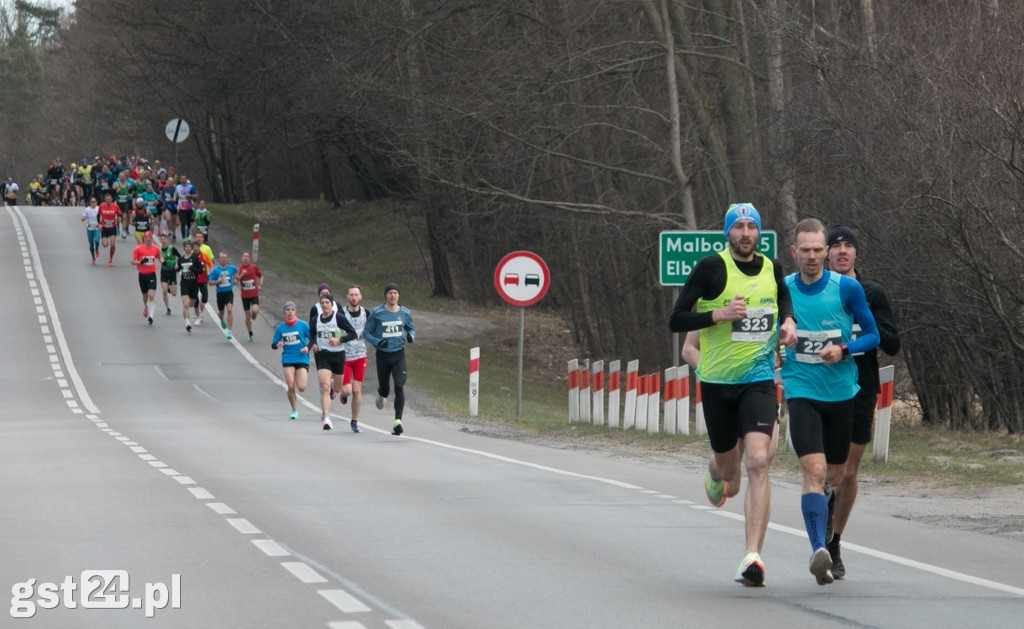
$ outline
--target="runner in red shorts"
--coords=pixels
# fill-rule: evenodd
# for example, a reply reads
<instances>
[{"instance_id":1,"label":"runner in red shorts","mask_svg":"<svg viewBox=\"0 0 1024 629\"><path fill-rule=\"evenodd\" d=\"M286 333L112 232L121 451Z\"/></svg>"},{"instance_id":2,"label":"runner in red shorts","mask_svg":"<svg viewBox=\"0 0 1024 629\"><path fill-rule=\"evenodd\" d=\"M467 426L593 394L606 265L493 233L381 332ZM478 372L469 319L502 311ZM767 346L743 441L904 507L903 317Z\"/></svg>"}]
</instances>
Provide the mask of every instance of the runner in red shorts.
<instances>
[{"instance_id":1,"label":"runner in red shorts","mask_svg":"<svg viewBox=\"0 0 1024 629\"><path fill-rule=\"evenodd\" d=\"M349 304L341 311L357 333L357 338L345 344L345 353L346 357L341 395L341 403L345 405L350 395L352 400L352 415L350 425L352 432L359 432L358 421L359 412L361 408L361 390L366 368L367 354L365 343L362 338L362 333L368 314L366 310L360 305L362 300L361 287L354 285L349 288L346 298Z\"/></svg>"}]
</instances>

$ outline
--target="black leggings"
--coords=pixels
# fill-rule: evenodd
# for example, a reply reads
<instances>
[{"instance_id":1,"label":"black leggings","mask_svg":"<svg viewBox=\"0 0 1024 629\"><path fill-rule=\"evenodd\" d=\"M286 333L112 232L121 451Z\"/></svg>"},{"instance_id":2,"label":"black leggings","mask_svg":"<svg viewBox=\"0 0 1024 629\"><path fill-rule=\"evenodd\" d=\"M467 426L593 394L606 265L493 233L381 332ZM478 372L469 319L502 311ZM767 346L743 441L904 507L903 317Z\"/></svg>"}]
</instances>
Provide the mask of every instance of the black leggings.
<instances>
[{"instance_id":1,"label":"black leggings","mask_svg":"<svg viewBox=\"0 0 1024 629\"><path fill-rule=\"evenodd\" d=\"M401 419L405 404L404 387L407 375L404 349L394 352L385 352L377 349L375 356L378 381L378 394L382 397L388 397L390 390L390 381L393 377L395 394L394 403L395 419Z\"/></svg>"}]
</instances>

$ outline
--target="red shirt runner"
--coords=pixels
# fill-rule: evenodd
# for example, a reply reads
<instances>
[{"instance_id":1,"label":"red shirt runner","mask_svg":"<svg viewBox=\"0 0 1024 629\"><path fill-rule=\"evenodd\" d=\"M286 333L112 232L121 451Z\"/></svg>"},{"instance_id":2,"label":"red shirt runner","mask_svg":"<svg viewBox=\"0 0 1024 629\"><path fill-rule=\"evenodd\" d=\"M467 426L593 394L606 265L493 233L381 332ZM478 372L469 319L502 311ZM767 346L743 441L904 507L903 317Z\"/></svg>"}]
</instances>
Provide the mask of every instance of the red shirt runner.
<instances>
[{"instance_id":1,"label":"red shirt runner","mask_svg":"<svg viewBox=\"0 0 1024 629\"><path fill-rule=\"evenodd\" d=\"M115 227L118 223L118 219L122 214L120 208L114 203L101 203L98 207L98 217L99 223L102 228L110 229Z\"/></svg>"},{"instance_id":2,"label":"red shirt runner","mask_svg":"<svg viewBox=\"0 0 1024 629\"><path fill-rule=\"evenodd\" d=\"M254 264L250 263L239 267L237 275L241 289L240 296L244 299L250 299L258 296L259 292L257 280L263 277L261 270Z\"/></svg>"},{"instance_id":3,"label":"red shirt runner","mask_svg":"<svg viewBox=\"0 0 1024 629\"><path fill-rule=\"evenodd\" d=\"M137 261L138 270L140 274L156 273L157 263L160 258L160 250L158 246L141 244L133 250L132 259Z\"/></svg>"}]
</instances>

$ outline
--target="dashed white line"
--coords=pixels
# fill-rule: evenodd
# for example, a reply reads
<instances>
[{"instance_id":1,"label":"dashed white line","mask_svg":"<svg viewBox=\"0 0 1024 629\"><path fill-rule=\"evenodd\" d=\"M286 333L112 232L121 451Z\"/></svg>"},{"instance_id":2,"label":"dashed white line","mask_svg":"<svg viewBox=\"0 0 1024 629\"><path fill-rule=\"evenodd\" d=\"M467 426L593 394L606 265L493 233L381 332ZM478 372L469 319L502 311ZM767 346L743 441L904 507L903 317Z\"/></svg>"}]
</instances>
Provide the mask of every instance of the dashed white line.
<instances>
[{"instance_id":1,"label":"dashed white line","mask_svg":"<svg viewBox=\"0 0 1024 629\"><path fill-rule=\"evenodd\" d=\"M245 518L227 518L227 522L239 532L245 534L257 534L262 532L258 528L253 525Z\"/></svg>"},{"instance_id":2,"label":"dashed white line","mask_svg":"<svg viewBox=\"0 0 1024 629\"><path fill-rule=\"evenodd\" d=\"M280 565L290 572L302 582L307 584L316 583L326 583L328 580L317 572L307 564L302 562L282 562Z\"/></svg>"},{"instance_id":3,"label":"dashed white line","mask_svg":"<svg viewBox=\"0 0 1024 629\"><path fill-rule=\"evenodd\" d=\"M289 556L292 554L274 541L269 539L261 539L259 540L251 540L253 544L265 554L272 557Z\"/></svg>"},{"instance_id":4,"label":"dashed white line","mask_svg":"<svg viewBox=\"0 0 1024 629\"><path fill-rule=\"evenodd\" d=\"M344 590L335 589L329 590L318 590L318 593L340 610L345 613L351 613L370 612L370 608Z\"/></svg>"},{"instance_id":5,"label":"dashed white line","mask_svg":"<svg viewBox=\"0 0 1024 629\"><path fill-rule=\"evenodd\" d=\"M196 487L192 487L188 489L193 495L196 498L200 500L207 500L215 498L209 491L203 488Z\"/></svg>"},{"instance_id":6,"label":"dashed white line","mask_svg":"<svg viewBox=\"0 0 1024 629\"><path fill-rule=\"evenodd\" d=\"M234 509L223 503L217 502L207 503L205 504L218 514L227 515L236 514L236 511Z\"/></svg>"}]
</instances>

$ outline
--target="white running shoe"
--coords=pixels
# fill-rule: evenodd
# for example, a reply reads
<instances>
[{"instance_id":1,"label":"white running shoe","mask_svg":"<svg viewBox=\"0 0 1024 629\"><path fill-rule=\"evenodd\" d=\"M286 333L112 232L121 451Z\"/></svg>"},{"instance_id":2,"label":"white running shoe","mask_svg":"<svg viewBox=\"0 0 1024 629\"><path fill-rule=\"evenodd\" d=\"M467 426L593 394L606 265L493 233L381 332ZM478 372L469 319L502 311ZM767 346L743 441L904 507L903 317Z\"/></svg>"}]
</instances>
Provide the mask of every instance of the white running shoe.
<instances>
[{"instance_id":1,"label":"white running shoe","mask_svg":"<svg viewBox=\"0 0 1024 629\"><path fill-rule=\"evenodd\" d=\"M818 585L827 585L834 582L834 578L831 572L832 560L829 552L826 547L821 547L812 554L810 561L809 570L816 578Z\"/></svg>"}]
</instances>

